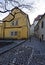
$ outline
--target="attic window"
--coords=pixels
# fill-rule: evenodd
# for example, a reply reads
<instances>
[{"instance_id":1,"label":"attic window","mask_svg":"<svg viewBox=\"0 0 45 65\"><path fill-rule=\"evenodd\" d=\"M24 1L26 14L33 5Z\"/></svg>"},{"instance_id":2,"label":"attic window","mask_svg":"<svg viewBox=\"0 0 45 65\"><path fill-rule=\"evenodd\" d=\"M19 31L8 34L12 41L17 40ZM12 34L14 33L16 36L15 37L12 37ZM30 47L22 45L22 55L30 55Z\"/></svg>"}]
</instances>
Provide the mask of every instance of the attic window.
<instances>
[{"instance_id":1,"label":"attic window","mask_svg":"<svg viewBox=\"0 0 45 65\"><path fill-rule=\"evenodd\" d=\"M18 25L18 21L12 21L11 24L13 26Z\"/></svg>"}]
</instances>

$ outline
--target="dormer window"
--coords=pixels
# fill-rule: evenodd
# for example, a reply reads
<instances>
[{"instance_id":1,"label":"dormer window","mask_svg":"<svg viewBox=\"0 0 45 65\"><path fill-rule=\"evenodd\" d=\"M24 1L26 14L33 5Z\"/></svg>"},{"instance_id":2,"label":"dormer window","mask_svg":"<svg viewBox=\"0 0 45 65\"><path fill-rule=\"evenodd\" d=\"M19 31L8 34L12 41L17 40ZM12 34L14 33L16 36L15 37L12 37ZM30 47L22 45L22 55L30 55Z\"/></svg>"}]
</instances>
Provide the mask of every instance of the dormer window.
<instances>
[{"instance_id":1,"label":"dormer window","mask_svg":"<svg viewBox=\"0 0 45 65\"><path fill-rule=\"evenodd\" d=\"M12 21L11 24L13 26L18 25L18 21Z\"/></svg>"}]
</instances>

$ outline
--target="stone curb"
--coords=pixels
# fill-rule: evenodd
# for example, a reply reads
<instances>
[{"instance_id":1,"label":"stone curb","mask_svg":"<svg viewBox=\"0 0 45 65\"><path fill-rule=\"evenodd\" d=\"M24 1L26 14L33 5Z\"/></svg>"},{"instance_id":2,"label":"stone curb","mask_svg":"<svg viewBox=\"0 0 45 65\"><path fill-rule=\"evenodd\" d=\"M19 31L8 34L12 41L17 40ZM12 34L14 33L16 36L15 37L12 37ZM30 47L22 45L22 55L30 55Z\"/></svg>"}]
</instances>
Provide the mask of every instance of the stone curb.
<instances>
[{"instance_id":1,"label":"stone curb","mask_svg":"<svg viewBox=\"0 0 45 65\"><path fill-rule=\"evenodd\" d=\"M0 48L0 55L10 50L11 49L20 45L24 42L26 41L24 40L18 43L14 43L8 46L6 46L2 48Z\"/></svg>"}]
</instances>

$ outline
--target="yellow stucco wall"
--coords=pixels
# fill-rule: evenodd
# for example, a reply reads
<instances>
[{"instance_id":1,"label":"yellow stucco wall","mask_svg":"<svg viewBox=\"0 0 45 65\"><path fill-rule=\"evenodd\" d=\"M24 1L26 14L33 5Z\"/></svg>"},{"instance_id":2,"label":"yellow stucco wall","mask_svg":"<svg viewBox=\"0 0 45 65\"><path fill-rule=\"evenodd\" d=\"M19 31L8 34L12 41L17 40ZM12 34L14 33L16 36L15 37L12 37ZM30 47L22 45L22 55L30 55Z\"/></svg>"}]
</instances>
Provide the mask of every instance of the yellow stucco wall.
<instances>
[{"instance_id":1,"label":"yellow stucco wall","mask_svg":"<svg viewBox=\"0 0 45 65\"><path fill-rule=\"evenodd\" d=\"M18 26L16 27L23 26L27 25L27 21L26 23L27 19L26 17L22 17L18 19L17 17L17 19L13 18L15 19L9 22L5 21L7 22L4 22L5 27L14 27ZM18 21L18 25L12 26L12 22L14 21L14 22Z\"/></svg>"},{"instance_id":2,"label":"yellow stucco wall","mask_svg":"<svg viewBox=\"0 0 45 65\"><path fill-rule=\"evenodd\" d=\"M0 23L0 38L3 38L3 23Z\"/></svg>"},{"instance_id":3,"label":"yellow stucco wall","mask_svg":"<svg viewBox=\"0 0 45 65\"><path fill-rule=\"evenodd\" d=\"M29 37L28 35L29 35L29 23L28 22L27 14L25 14L21 11L19 9L15 9L11 12L14 15L14 19L13 16L10 14L6 17L3 20L3 34L1 35L1 38L3 36L3 38L7 38L10 39L13 38L13 39L27 39ZM15 23L16 21L18 21L18 24L17 25L12 25L12 22L14 22ZM17 32L17 35L13 35L12 37L11 32ZM0 30L2 30L0 26ZM17 14L15 14L16 12ZM12 18L13 20L11 20ZM18 12L18 13L17 12ZM10 20L11 20L11 21ZM2 31L1 32L2 32Z\"/></svg>"},{"instance_id":4,"label":"yellow stucco wall","mask_svg":"<svg viewBox=\"0 0 45 65\"><path fill-rule=\"evenodd\" d=\"M25 38L26 40L27 36L27 27L23 27L21 28L8 28L7 30L7 27L4 31L4 38L9 38L12 39L10 38L17 39L24 39ZM17 35L12 36L11 33L12 32L17 32Z\"/></svg>"}]
</instances>

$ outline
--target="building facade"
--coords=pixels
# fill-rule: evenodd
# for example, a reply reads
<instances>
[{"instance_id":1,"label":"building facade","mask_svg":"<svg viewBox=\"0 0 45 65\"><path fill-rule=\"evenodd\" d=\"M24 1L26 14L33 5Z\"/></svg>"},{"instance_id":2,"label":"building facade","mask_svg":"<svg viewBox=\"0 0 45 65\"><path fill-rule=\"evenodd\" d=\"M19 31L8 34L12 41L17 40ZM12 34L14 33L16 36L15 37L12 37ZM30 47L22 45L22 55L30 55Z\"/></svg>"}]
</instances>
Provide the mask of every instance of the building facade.
<instances>
[{"instance_id":1,"label":"building facade","mask_svg":"<svg viewBox=\"0 0 45 65\"><path fill-rule=\"evenodd\" d=\"M3 24L0 20L0 39L3 38Z\"/></svg>"},{"instance_id":2,"label":"building facade","mask_svg":"<svg viewBox=\"0 0 45 65\"><path fill-rule=\"evenodd\" d=\"M30 27L30 35L33 36L34 36L34 25L33 23Z\"/></svg>"},{"instance_id":3,"label":"building facade","mask_svg":"<svg viewBox=\"0 0 45 65\"><path fill-rule=\"evenodd\" d=\"M44 13L41 17L41 19L40 19L35 27L35 33L38 38L42 40L45 40L45 15Z\"/></svg>"},{"instance_id":4,"label":"building facade","mask_svg":"<svg viewBox=\"0 0 45 65\"><path fill-rule=\"evenodd\" d=\"M11 14L10 12L9 15L2 20L3 22L3 34L2 35L4 39L28 39L30 34L30 24L29 19L27 14L26 14L21 10L17 7L15 7L15 8L11 10ZM2 32L1 31L1 33L2 33Z\"/></svg>"}]
</instances>

